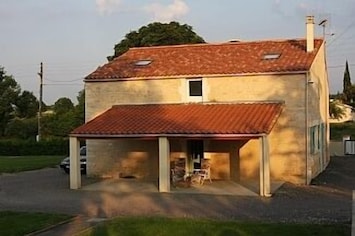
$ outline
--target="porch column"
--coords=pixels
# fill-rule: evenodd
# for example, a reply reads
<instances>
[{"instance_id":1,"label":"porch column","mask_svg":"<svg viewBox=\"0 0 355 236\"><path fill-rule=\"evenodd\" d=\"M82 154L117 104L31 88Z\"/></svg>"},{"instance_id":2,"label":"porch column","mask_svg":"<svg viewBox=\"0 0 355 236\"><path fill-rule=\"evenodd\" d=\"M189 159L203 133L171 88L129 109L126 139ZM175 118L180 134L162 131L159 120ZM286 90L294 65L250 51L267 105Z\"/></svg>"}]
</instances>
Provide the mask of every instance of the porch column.
<instances>
[{"instance_id":1,"label":"porch column","mask_svg":"<svg viewBox=\"0 0 355 236\"><path fill-rule=\"evenodd\" d=\"M70 189L77 189L81 188L81 181L80 162L80 145L79 140L75 137L70 137Z\"/></svg>"},{"instance_id":2,"label":"porch column","mask_svg":"<svg viewBox=\"0 0 355 236\"><path fill-rule=\"evenodd\" d=\"M260 195L266 197L271 197L271 193L270 174L269 147L267 135L263 135L260 139L261 146L260 161Z\"/></svg>"},{"instance_id":3,"label":"porch column","mask_svg":"<svg viewBox=\"0 0 355 236\"><path fill-rule=\"evenodd\" d=\"M159 137L159 191L162 192L170 192L170 154L169 141L167 137Z\"/></svg>"},{"instance_id":4,"label":"porch column","mask_svg":"<svg viewBox=\"0 0 355 236\"><path fill-rule=\"evenodd\" d=\"M240 180L240 163L239 152L239 148L237 144L235 143L231 144L230 145L229 152L230 158L229 156L230 166L230 178L231 180L239 182Z\"/></svg>"}]
</instances>

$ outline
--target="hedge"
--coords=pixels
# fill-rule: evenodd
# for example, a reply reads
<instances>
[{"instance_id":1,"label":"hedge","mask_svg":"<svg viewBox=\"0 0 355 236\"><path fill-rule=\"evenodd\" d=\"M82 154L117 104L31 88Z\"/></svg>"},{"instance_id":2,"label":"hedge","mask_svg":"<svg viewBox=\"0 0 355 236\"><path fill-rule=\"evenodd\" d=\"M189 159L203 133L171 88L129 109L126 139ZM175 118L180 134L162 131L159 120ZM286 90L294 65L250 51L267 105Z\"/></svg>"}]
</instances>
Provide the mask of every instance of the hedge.
<instances>
[{"instance_id":1,"label":"hedge","mask_svg":"<svg viewBox=\"0 0 355 236\"><path fill-rule=\"evenodd\" d=\"M45 140L38 142L31 140L0 140L0 156L16 156L39 155L68 155L69 151L69 140L61 139L53 139L49 140Z\"/></svg>"}]
</instances>

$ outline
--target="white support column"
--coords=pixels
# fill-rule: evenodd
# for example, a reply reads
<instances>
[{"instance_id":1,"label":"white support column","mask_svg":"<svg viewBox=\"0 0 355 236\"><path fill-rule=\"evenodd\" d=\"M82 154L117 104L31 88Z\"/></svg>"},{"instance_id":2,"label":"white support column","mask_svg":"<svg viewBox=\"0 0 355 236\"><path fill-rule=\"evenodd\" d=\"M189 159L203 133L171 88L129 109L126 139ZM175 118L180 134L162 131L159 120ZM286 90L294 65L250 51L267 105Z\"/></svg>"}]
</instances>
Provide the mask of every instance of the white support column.
<instances>
[{"instance_id":1,"label":"white support column","mask_svg":"<svg viewBox=\"0 0 355 236\"><path fill-rule=\"evenodd\" d=\"M260 138L261 147L260 158L260 195L263 196L267 197L271 197L271 192L270 173L270 169L269 150L268 137L265 135Z\"/></svg>"},{"instance_id":2,"label":"white support column","mask_svg":"<svg viewBox=\"0 0 355 236\"><path fill-rule=\"evenodd\" d=\"M352 223L351 236L355 236L355 190L353 190L352 201Z\"/></svg>"},{"instance_id":3,"label":"white support column","mask_svg":"<svg viewBox=\"0 0 355 236\"><path fill-rule=\"evenodd\" d=\"M159 137L159 191L162 192L170 192L170 152L169 141L167 137Z\"/></svg>"},{"instance_id":4,"label":"white support column","mask_svg":"<svg viewBox=\"0 0 355 236\"><path fill-rule=\"evenodd\" d=\"M81 188L81 181L80 162L80 144L79 140L75 137L70 137L70 189L77 189Z\"/></svg>"}]
</instances>

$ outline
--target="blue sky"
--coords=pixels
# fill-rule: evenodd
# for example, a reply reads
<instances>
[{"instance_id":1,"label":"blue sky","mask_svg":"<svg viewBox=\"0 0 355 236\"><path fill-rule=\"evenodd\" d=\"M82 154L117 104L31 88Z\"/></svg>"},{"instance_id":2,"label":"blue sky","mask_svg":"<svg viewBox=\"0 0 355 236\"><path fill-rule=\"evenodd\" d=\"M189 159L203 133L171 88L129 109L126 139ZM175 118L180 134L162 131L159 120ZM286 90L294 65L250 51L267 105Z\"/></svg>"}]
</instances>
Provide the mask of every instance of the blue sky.
<instances>
[{"instance_id":1,"label":"blue sky","mask_svg":"<svg viewBox=\"0 0 355 236\"><path fill-rule=\"evenodd\" d=\"M142 26L155 21L166 22L173 20L191 25L197 34L201 36L208 42L223 42L233 39L249 41L253 40L301 38L305 37L305 15L314 15L317 24L324 19L328 19L325 31L327 42L327 55L331 93L342 91L342 84L345 61L349 61L353 83L355 83L355 0L209 0L72 0L0 0L0 66L4 67L8 74L12 74L23 90L30 90L38 97L39 85L39 79L38 75L40 62L44 62L44 101L48 104L53 104L59 97L69 97L75 102L79 91L83 88L83 78L100 65L106 62L106 56L113 54L113 48L129 31L138 29ZM324 29L316 24L316 36L322 37Z\"/></svg>"}]
</instances>

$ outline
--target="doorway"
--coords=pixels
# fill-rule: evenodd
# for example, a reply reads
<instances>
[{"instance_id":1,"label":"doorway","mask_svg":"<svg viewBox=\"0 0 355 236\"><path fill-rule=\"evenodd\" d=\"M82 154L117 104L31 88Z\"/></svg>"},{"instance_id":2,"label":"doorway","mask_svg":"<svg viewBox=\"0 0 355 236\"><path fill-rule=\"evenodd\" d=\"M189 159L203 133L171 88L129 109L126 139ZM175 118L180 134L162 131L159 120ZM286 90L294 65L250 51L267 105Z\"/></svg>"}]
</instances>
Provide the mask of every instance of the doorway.
<instances>
[{"instance_id":1,"label":"doorway","mask_svg":"<svg viewBox=\"0 0 355 236\"><path fill-rule=\"evenodd\" d=\"M204 157L204 149L203 140L189 140L187 144L188 144L188 156L190 159L192 164L191 169L201 169L201 161Z\"/></svg>"}]
</instances>

